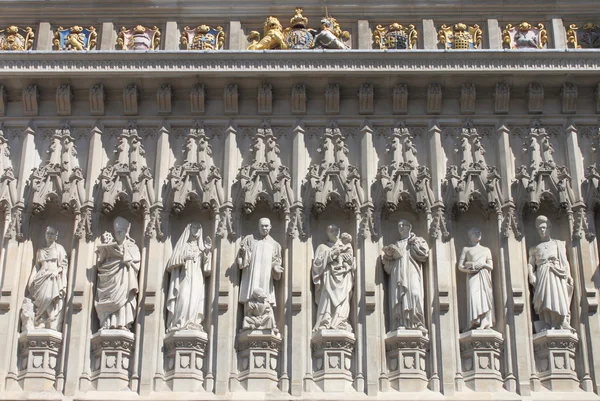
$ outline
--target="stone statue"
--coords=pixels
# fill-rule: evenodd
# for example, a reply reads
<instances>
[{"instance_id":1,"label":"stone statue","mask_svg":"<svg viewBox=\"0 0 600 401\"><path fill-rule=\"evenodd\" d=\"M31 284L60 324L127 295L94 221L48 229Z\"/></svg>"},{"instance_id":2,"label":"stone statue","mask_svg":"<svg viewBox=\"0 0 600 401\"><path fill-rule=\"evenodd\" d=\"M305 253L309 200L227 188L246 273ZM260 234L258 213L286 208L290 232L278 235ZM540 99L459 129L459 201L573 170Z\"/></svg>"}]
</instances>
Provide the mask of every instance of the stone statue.
<instances>
[{"instance_id":1,"label":"stone statue","mask_svg":"<svg viewBox=\"0 0 600 401\"><path fill-rule=\"evenodd\" d=\"M340 234L340 228L335 225L331 225L327 227L328 241L318 246L312 265L312 278L315 285L315 301L318 305L316 322L313 331L324 329L334 329L352 331L348 318L350 311L350 300L353 287L355 266L354 255L352 247L352 237L346 233Z\"/></svg>"},{"instance_id":2,"label":"stone statue","mask_svg":"<svg viewBox=\"0 0 600 401\"><path fill-rule=\"evenodd\" d=\"M398 229L401 239L394 244L383 247L383 254L381 258L384 270L390 275L389 282L389 296L391 319L391 331L398 328L417 329L426 334L424 316L423 263L428 259L429 249L426 240L411 233L412 225L406 220L399 220Z\"/></svg>"},{"instance_id":3,"label":"stone statue","mask_svg":"<svg viewBox=\"0 0 600 401\"><path fill-rule=\"evenodd\" d=\"M278 333L275 323L275 318L271 304L267 300L267 293L261 288L257 288L253 290L251 298L246 304L246 313L243 322L242 330L256 330L271 329L276 333Z\"/></svg>"},{"instance_id":4,"label":"stone statue","mask_svg":"<svg viewBox=\"0 0 600 401\"><path fill-rule=\"evenodd\" d=\"M63 308L67 282L66 278L69 261L64 247L57 243L58 231L54 227L48 226L45 231L46 247L38 250L36 254L35 264L33 268L29 279L28 286L29 297L33 304L35 316L33 325L37 328L45 328L57 331L61 331L64 311Z\"/></svg>"},{"instance_id":5,"label":"stone statue","mask_svg":"<svg viewBox=\"0 0 600 401\"><path fill-rule=\"evenodd\" d=\"M271 221L267 218L261 218L259 221L259 233L246 236L241 242L237 258L237 265L242 271L242 275L240 289L239 302L245 304L246 311L250 300L255 289L260 288L264 290L266 294L266 301L275 306L276 302L273 280L279 280L283 272L281 252L281 246L269 235L271 228Z\"/></svg>"},{"instance_id":6,"label":"stone statue","mask_svg":"<svg viewBox=\"0 0 600 401\"><path fill-rule=\"evenodd\" d=\"M203 330L202 324L204 316L205 304L205 286L204 277L210 276L212 253L211 255L212 242L210 238L202 239L202 227L197 221L187 225L178 241L168 262L166 269L170 274L169 286L167 298L167 332L184 329L193 330Z\"/></svg>"},{"instance_id":7,"label":"stone statue","mask_svg":"<svg viewBox=\"0 0 600 401\"><path fill-rule=\"evenodd\" d=\"M116 217L113 223L115 239L107 232L102 237L103 243L98 246L98 273L95 305L101 328L128 330L135 319L137 303L138 283L138 275L140 267L140 252L138 247L129 235L131 223L122 217Z\"/></svg>"},{"instance_id":8,"label":"stone statue","mask_svg":"<svg viewBox=\"0 0 600 401\"><path fill-rule=\"evenodd\" d=\"M321 21L321 29L318 34L314 37L314 48L321 49L346 49L349 47L342 40L349 40L349 33L346 31L342 31L339 24L335 18L329 17L324 17Z\"/></svg>"},{"instance_id":9,"label":"stone statue","mask_svg":"<svg viewBox=\"0 0 600 401\"><path fill-rule=\"evenodd\" d=\"M20 316L21 320L21 332L29 331L35 329L35 316L34 305L31 299L27 298L24 298L22 305Z\"/></svg>"},{"instance_id":10,"label":"stone statue","mask_svg":"<svg viewBox=\"0 0 600 401\"><path fill-rule=\"evenodd\" d=\"M493 327L494 323L494 305L491 273L493 268L492 254L490 249L481 245L480 244L482 234L479 228L471 228L468 232L468 236L472 246L463 247L458 263L458 269L467 274L467 300L468 330L477 329L489 329Z\"/></svg>"},{"instance_id":11,"label":"stone statue","mask_svg":"<svg viewBox=\"0 0 600 401\"><path fill-rule=\"evenodd\" d=\"M553 240L550 235L551 225L547 217L543 216L538 216L535 221L536 228L541 239L541 243L529 250L529 258L528 262L529 280L534 288L533 305L535 311L538 315L543 326L541 327L536 326L536 331L538 332L550 329L564 329L571 330L570 323L570 308L573 291L573 280L571 276L570 267L567 257L565 241Z\"/></svg>"}]
</instances>

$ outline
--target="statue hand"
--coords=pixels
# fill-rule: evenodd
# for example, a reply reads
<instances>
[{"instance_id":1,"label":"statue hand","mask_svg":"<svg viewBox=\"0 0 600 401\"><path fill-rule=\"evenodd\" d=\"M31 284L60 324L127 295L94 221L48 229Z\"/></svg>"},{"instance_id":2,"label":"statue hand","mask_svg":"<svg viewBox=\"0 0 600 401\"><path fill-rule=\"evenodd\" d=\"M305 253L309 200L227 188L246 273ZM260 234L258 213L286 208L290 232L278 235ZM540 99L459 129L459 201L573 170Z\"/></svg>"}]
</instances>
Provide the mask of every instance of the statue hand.
<instances>
[{"instance_id":1,"label":"statue hand","mask_svg":"<svg viewBox=\"0 0 600 401\"><path fill-rule=\"evenodd\" d=\"M284 270L282 266L280 265L273 265L273 267L272 268L275 273L279 274L283 273L283 269Z\"/></svg>"}]
</instances>

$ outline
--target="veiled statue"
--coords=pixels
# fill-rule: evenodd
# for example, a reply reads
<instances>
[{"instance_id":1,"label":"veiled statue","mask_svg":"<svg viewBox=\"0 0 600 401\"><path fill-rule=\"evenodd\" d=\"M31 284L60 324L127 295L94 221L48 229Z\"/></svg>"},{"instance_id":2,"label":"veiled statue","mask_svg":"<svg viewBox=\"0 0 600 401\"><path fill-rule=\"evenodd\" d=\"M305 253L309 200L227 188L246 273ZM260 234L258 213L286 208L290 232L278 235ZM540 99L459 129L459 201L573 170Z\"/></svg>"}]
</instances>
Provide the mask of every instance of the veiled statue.
<instances>
[{"instance_id":1,"label":"veiled statue","mask_svg":"<svg viewBox=\"0 0 600 401\"><path fill-rule=\"evenodd\" d=\"M312 277L315 288L315 301L318 305L316 322L313 331L324 329L332 329L353 331L348 319L350 311L350 303L354 282L355 263L352 245L352 237L346 233L340 234L340 228L335 225L331 225L327 227L328 240L317 247L312 266Z\"/></svg>"},{"instance_id":2,"label":"veiled statue","mask_svg":"<svg viewBox=\"0 0 600 401\"><path fill-rule=\"evenodd\" d=\"M166 268L170 275L166 307L167 311L167 332L180 330L182 329L203 331L202 323L204 318L205 304L205 278L211 274L211 264L212 256L211 252L212 242L208 236L204 241L202 235L202 227L197 221L187 225L176 244L172 254L168 261Z\"/></svg>"},{"instance_id":3,"label":"veiled statue","mask_svg":"<svg viewBox=\"0 0 600 401\"><path fill-rule=\"evenodd\" d=\"M493 261L490 249L481 245L480 243L482 235L481 230L477 228L472 228L468 231L468 235L471 245L463 248L458 263L458 269L467 274L467 304L468 330L477 329L489 329L493 327L494 323L494 306L492 280Z\"/></svg>"},{"instance_id":4,"label":"veiled statue","mask_svg":"<svg viewBox=\"0 0 600 401\"><path fill-rule=\"evenodd\" d=\"M98 273L95 305L101 328L106 329L116 329L129 330L135 319L137 303L138 283L138 275L140 267L140 251L134 240L129 236L130 222L122 217L116 217L113 223L114 237L109 233L105 233L102 237L102 243L98 247Z\"/></svg>"},{"instance_id":5,"label":"veiled statue","mask_svg":"<svg viewBox=\"0 0 600 401\"><path fill-rule=\"evenodd\" d=\"M46 247L39 249L36 253L35 262L28 283L28 295L30 302L24 302L24 309L30 309L33 304L33 318L23 322L23 328L46 328L61 332L64 313L64 301L67 283L68 258L64 247L57 243L58 231L54 227L48 226L45 231ZM26 311L22 316L31 316L31 311ZM29 323L32 319L33 324Z\"/></svg>"},{"instance_id":6,"label":"veiled statue","mask_svg":"<svg viewBox=\"0 0 600 401\"><path fill-rule=\"evenodd\" d=\"M391 331L398 328L417 329L427 333L424 318L424 300L423 265L428 258L429 248L425 239L417 236L411 232L413 226L406 220L399 220L398 225L400 239L395 243L383 247L381 259L384 270L389 274L389 308L391 316Z\"/></svg>"},{"instance_id":7,"label":"veiled statue","mask_svg":"<svg viewBox=\"0 0 600 401\"><path fill-rule=\"evenodd\" d=\"M281 252L281 245L277 242L269 235L271 228L271 221L267 218L261 218L259 221L259 233L253 234L243 237L237 257L237 265L242 271L242 275L240 287L239 302L245 304L245 315L248 316L248 302L252 299L252 295L255 290L260 288L266 293L266 301L273 306L276 304L275 294L273 281L281 278L283 272Z\"/></svg>"},{"instance_id":8,"label":"veiled statue","mask_svg":"<svg viewBox=\"0 0 600 401\"><path fill-rule=\"evenodd\" d=\"M547 216L538 216L535 221L535 225L541 240L539 244L529 249L529 258L528 262L529 280L534 288L533 305L542 325L536 327L537 332L552 329L566 329L571 330L570 323L570 308L573 291L573 280L571 276L570 266L567 258L566 245L564 241L556 240L551 238L551 224Z\"/></svg>"}]
</instances>

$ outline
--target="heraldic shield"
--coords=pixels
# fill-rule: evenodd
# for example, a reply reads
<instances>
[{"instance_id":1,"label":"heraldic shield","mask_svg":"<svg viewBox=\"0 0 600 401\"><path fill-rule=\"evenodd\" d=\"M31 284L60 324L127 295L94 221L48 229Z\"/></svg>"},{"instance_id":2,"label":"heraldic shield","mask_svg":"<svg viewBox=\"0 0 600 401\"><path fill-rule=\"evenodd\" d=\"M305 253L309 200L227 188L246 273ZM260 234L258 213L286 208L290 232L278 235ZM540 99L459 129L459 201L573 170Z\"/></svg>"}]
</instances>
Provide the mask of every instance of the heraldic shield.
<instances>
[{"instance_id":1,"label":"heraldic shield","mask_svg":"<svg viewBox=\"0 0 600 401\"><path fill-rule=\"evenodd\" d=\"M58 50L75 50L73 51L89 50L94 48L96 44L97 33L94 27L84 28L80 26L74 26L66 29L60 26L55 33L54 44Z\"/></svg>"},{"instance_id":2,"label":"heraldic shield","mask_svg":"<svg viewBox=\"0 0 600 401\"><path fill-rule=\"evenodd\" d=\"M206 25L202 25L192 29L186 26L183 31L181 37L181 44L184 49L189 50L220 50L223 48L223 44L225 40L225 34L222 27L219 26L215 28Z\"/></svg>"}]
</instances>

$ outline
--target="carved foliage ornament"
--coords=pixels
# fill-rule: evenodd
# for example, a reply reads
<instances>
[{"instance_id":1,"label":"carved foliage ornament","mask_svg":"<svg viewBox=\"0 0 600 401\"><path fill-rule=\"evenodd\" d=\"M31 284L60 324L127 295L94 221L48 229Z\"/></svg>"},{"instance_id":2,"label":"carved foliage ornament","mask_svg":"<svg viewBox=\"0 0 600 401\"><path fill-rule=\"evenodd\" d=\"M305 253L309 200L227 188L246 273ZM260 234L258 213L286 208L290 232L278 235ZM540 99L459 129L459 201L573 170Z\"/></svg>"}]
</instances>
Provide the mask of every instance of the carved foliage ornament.
<instances>
[{"instance_id":1,"label":"carved foliage ornament","mask_svg":"<svg viewBox=\"0 0 600 401\"><path fill-rule=\"evenodd\" d=\"M247 214L251 213L259 200L265 200L274 211L288 211L293 199L290 182L291 178L288 167L283 165L280 158L280 148L276 138L271 128L267 122L263 122L261 126L254 135L253 154L252 162L241 167L237 176L241 189L238 205Z\"/></svg>"},{"instance_id":2,"label":"carved foliage ornament","mask_svg":"<svg viewBox=\"0 0 600 401\"><path fill-rule=\"evenodd\" d=\"M15 26L9 26L9 27L0 31L0 50L9 51L15 50L19 51L26 50L30 50L32 47L34 39L34 33L31 27L22 28Z\"/></svg>"},{"instance_id":3,"label":"carved foliage ornament","mask_svg":"<svg viewBox=\"0 0 600 401\"><path fill-rule=\"evenodd\" d=\"M386 27L379 24L373 32L373 38L376 46L380 49L411 49L416 48L417 40L418 35L414 25L411 24L406 27L398 23L394 23Z\"/></svg>"},{"instance_id":4,"label":"carved foliage ornament","mask_svg":"<svg viewBox=\"0 0 600 401\"><path fill-rule=\"evenodd\" d=\"M503 32L503 44L510 49L541 49L546 47L547 43L547 32L543 24L538 24L536 28L527 22L522 22L519 26L515 26L508 24Z\"/></svg>"},{"instance_id":5,"label":"carved foliage ornament","mask_svg":"<svg viewBox=\"0 0 600 401\"><path fill-rule=\"evenodd\" d=\"M600 48L600 27L593 23L589 22L580 27L575 24L571 24L567 33L567 40L568 44L575 48Z\"/></svg>"},{"instance_id":6,"label":"carved foliage ornament","mask_svg":"<svg viewBox=\"0 0 600 401\"><path fill-rule=\"evenodd\" d=\"M217 26L216 28L203 24L195 28L185 27L182 32L180 42L184 50L222 50L225 39L225 34L221 26Z\"/></svg>"},{"instance_id":7,"label":"carved foliage ornament","mask_svg":"<svg viewBox=\"0 0 600 401\"><path fill-rule=\"evenodd\" d=\"M80 26L73 26L69 28L60 27L56 30L53 43L57 50L69 50L78 51L94 49L96 45L97 33L95 27L84 28Z\"/></svg>"},{"instance_id":8,"label":"carved foliage ornament","mask_svg":"<svg viewBox=\"0 0 600 401\"><path fill-rule=\"evenodd\" d=\"M161 34L159 28L155 26L151 28L140 25L136 25L135 27L128 29L126 27L122 27L118 35L117 44L121 50L137 50L141 51L152 50L156 50L160 43Z\"/></svg>"},{"instance_id":9,"label":"carved foliage ornament","mask_svg":"<svg viewBox=\"0 0 600 401\"><path fill-rule=\"evenodd\" d=\"M458 23L453 26L442 25L442 26L438 33L438 39L441 44L443 44L446 49L457 49L461 50L480 49L482 42L482 31L478 25L469 26L463 23Z\"/></svg>"},{"instance_id":10,"label":"carved foliage ornament","mask_svg":"<svg viewBox=\"0 0 600 401\"><path fill-rule=\"evenodd\" d=\"M185 157L183 164L172 167L167 178L169 186L169 207L172 212L179 213L183 210L187 201L197 203L201 208L217 210L223 202L223 197L220 170L213 164L212 148L208 137L203 126L198 122L195 127L190 129L185 139L184 151Z\"/></svg>"}]
</instances>

